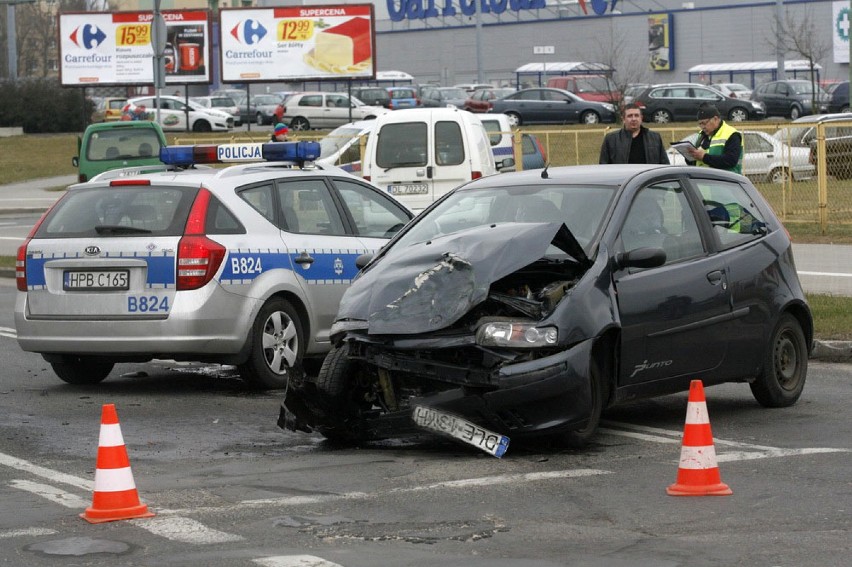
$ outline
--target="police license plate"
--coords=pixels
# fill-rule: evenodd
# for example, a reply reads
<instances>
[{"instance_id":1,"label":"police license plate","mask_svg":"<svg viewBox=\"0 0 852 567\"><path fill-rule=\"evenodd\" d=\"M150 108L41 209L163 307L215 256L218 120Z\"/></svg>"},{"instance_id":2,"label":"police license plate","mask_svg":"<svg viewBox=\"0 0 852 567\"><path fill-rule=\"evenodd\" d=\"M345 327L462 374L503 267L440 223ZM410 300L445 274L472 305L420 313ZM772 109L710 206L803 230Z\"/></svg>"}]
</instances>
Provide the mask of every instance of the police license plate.
<instances>
[{"instance_id":1,"label":"police license plate","mask_svg":"<svg viewBox=\"0 0 852 567\"><path fill-rule=\"evenodd\" d=\"M123 290L129 290L129 270L90 270L84 271L66 270L63 275L63 289L67 291L77 291L100 290L106 291Z\"/></svg>"},{"instance_id":2,"label":"police license plate","mask_svg":"<svg viewBox=\"0 0 852 567\"><path fill-rule=\"evenodd\" d=\"M427 184L414 183L412 184L393 184L388 186L388 192L392 195L405 195L428 194L429 190Z\"/></svg>"},{"instance_id":3,"label":"police license plate","mask_svg":"<svg viewBox=\"0 0 852 567\"><path fill-rule=\"evenodd\" d=\"M508 437L490 431L457 416L431 408L420 406L415 406L412 413L412 418L416 425L428 430L449 436L474 446L498 458L502 457L508 448L510 441Z\"/></svg>"}]
</instances>

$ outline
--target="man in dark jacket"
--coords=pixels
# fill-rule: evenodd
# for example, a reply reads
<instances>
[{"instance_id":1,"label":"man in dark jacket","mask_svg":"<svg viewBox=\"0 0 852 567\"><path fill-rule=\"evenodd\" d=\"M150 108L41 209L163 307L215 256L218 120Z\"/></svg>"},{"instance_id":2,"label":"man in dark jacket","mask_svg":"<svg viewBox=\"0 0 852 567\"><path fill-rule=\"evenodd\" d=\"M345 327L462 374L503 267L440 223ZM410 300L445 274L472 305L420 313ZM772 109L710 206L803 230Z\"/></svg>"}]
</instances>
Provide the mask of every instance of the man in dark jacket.
<instances>
[{"instance_id":1,"label":"man in dark jacket","mask_svg":"<svg viewBox=\"0 0 852 567\"><path fill-rule=\"evenodd\" d=\"M622 112L623 128L606 135L602 144L599 164L671 164L663 146L661 136L642 125L642 112L636 104L631 103L624 106Z\"/></svg>"}]
</instances>

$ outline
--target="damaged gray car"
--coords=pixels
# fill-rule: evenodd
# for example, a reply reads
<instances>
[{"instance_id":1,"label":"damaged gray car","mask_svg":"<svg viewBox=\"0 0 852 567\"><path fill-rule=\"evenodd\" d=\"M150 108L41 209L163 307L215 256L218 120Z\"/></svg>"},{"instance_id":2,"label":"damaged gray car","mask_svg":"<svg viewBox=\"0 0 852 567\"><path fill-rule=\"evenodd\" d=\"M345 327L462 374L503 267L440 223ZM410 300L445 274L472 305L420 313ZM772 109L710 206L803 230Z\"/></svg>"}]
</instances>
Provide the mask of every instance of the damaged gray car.
<instances>
[{"instance_id":1,"label":"damaged gray car","mask_svg":"<svg viewBox=\"0 0 852 567\"><path fill-rule=\"evenodd\" d=\"M605 407L630 400L688 390L691 379L708 384L746 382L760 406L781 407L795 404L804 389L813 330L812 317L796 272L788 233L747 178L710 168L616 165L567 167L489 176L461 186L418 216L369 262L345 293L331 334L334 346L316 377L290 384L278 422L285 429L318 432L332 441L354 442L442 431L496 454L492 446L516 437L549 436L568 446L583 446L593 437Z\"/></svg>"}]
</instances>

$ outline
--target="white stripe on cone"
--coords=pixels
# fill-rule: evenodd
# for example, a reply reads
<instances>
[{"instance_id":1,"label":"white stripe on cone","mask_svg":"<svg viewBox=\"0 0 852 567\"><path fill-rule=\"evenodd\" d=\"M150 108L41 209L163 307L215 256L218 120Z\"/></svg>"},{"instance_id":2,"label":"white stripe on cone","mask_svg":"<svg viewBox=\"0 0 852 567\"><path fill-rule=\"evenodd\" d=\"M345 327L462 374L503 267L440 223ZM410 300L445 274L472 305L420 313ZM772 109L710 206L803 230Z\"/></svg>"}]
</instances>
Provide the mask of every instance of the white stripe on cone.
<instances>
[{"instance_id":1,"label":"white stripe on cone","mask_svg":"<svg viewBox=\"0 0 852 567\"><path fill-rule=\"evenodd\" d=\"M709 416L706 404L705 402L688 402L686 417L686 424L694 424L698 425L709 424Z\"/></svg>"},{"instance_id":2,"label":"white stripe on cone","mask_svg":"<svg viewBox=\"0 0 852 567\"><path fill-rule=\"evenodd\" d=\"M683 469L694 469L694 470L718 468L714 445L697 447L684 445L682 447L679 466Z\"/></svg>"},{"instance_id":3,"label":"white stripe on cone","mask_svg":"<svg viewBox=\"0 0 852 567\"><path fill-rule=\"evenodd\" d=\"M109 447L124 446L124 441L119 424L102 424L100 429L99 440L99 447Z\"/></svg>"},{"instance_id":4,"label":"white stripe on cone","mask_svg":"<svg viewBox=\"0 0 852 567\"><path fill-rule=\"evenodd\" d=\"M129 467L114 469L96 469L95 474L95 492L116 492L136 489L132 473Z\"/></svg>"}]
</instances>

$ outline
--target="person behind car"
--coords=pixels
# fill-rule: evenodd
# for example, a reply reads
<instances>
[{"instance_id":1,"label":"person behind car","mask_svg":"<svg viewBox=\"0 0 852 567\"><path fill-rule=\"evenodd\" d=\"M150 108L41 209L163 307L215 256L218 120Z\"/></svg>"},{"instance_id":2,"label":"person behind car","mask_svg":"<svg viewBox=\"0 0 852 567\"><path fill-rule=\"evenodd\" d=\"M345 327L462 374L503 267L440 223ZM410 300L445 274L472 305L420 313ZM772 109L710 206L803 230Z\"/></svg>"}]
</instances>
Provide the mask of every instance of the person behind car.
<instances>
[{"instance_id":1,"label":"person behind car","mask_svg":"<svg viewBox=\"0 0 852 567\"><path fill-rule=\"evenodd\" d=\"M663 145L661 136L642 125L643 116L640 107L633 102L624 106L622 112L623 128L606 135L602 143L599 164L670 164L669 160Z\"/></svg>"},{"instance_id":2,"label":"person behind car","mask_svg":"<svg viewBox=\"0 0 852 567\"><path fill-rule=\"evenodd\" d=\"M730 171L741 174L744 151L743 136L733 127L723 121L717 107L711 103L702 103L697 114L698 124L701 129L699 133L695 148L689 148L688 153L696 161L688 163L692 165L703 166Z\"/></svg>"},{"instance_id":3,"label":"person behind car","mask_svg":"<svg viewBox=\"0 0 852 567\"><path fill-rule=\"evenodd\" d=\"M273 142L282 142L287 140L289 129L286 124L282 123L277 123L274 128L273 135L272 133L271 140Z\"/></svg>"}]
</instances>

